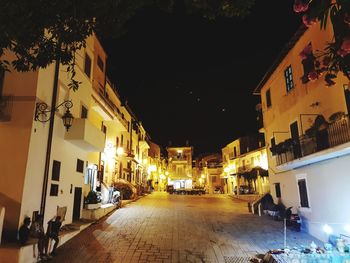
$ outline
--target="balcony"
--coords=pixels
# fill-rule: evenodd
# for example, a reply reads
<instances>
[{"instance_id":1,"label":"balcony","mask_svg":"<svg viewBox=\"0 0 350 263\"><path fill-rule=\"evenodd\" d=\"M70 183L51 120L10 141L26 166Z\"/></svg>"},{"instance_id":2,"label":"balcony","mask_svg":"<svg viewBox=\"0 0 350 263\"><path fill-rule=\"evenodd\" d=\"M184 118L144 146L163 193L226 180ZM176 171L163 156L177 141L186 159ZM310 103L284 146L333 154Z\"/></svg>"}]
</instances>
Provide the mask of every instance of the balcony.
<instances>
[{"instance_id":1,"label":"balcony","mask_svg":"<svg viewBox=\"0 0 350 263\"><path fill-rule=\"evenodd\" d=\"M13 101L13 97L9 95L7 96L0 96L0 122L7 122L11 120L11 116Z\"/></svg>"},{"instance_id":2,"label":"balcony","mask_svg":"<svg viewBox=\"0 0 350 263\"><path fill-rule=\"evenodd\" d=\"M128 129L128 122L124 117L117 106L109 99L108 93L101 88L97 89L93 89L93 98L95 98L97 105L92 107L95 111L99 112L107 121L111 121L116 122L118 128L119 126L121 132L122 131L127 131ZM106 110L108 113L110 114L106 114Z\"/></svg>"},{"instance_id":3,"label":"balcony","mask_svg":"<svg viewBox=\"0 0 350 263\"><path fill-rule=\"evenodd\" d=\"M222 163L210 162L211 163L207 163L207 168L222 168Z\"/></svg>"},{"instance_id":4,"label":"balcony","mask_svg":"<svg viewBox=\"0 0 350 263\"><path fill-rule=\"evenodd\" d=\"M277 145L271 150L274 154L277 167L281 170L287 170L297 168L306 165L329 159L345 155L350 153L350 136L349 117L347 116L331 123L324 129L316 131L311 134L306 134L302 136L296 141L289 139Z\"/></svg>"},{"instance_id":5,"label":"balcony","mask_svg":"<svg viewBox=\"0 0 350 263\"><path fill-rule=\"evenodd\" d=\"M181 164L179 163L183 164L187 164L188 160L186 156L173 156L171 161L172 163L176 163Z\"/></svg>"},{"instance_id":6,"label":"balcony","mask_svg":"<svg viewBox=\"0 0 350 263\"><path fill-rule=\"evenodd\" d=\"M222 170L223 172L222 168L217 167L213 168L215 167L211 167L209 168L208 166L208 173L211 175L218 175L222 174Z\"/></svg>"},{"instance_id":7,"label":"balcony","mask_svg":"<svg viewBox=\"0 0 350 263\"><path fill-rule=\"evenodd\" d=\"M103 152L105 145L105 134L94 126L86 119L75 119L72 126L69 131L65 133L65 140L69 141L79 147L89 152Z\"/></svg>"},{"instance_id":8,"label":"balcony","mask_svg":"<svg viewBox=\"0 0 350 263\"><path fill-rule=\"evenodd\" d=\"M150 149L150 146L148 141L146 140L141 140L140 139L139 144L141 150Z\"/></svg>"}]
</instances>

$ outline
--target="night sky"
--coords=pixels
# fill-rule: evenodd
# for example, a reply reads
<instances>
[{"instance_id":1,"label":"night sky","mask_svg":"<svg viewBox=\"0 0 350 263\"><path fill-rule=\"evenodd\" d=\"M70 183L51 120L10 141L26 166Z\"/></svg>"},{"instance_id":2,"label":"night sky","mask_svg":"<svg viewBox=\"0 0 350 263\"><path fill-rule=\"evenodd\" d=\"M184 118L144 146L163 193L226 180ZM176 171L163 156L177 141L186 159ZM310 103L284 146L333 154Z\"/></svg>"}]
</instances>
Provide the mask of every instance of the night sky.
<instances>
[{"instance_id":1,"label":"night sky","mask_svg":"<svg viewBox=\"0 0 350 263\"><path fill-rule=\"evenodd\" d=\"M257 1L251 15L243 19L233 18L219 18L214 21L209 21L197 15L186 15L182 13L167 14L155 9L143 9L127 24L127 33L115 40L103 40L108 56L108 76L115 83L122 98L127 99L129 104L151 137L152 141L165 148L171 140L173 146L184 146L187 139L194 148L195 155L202 153L221 152L221 148L238 137L257 131L255 105L259 102L259 98L252 95L252 92L286 43L300 26L301 20L299 15L293 12L293 0L281 0Z\"/></svg>"}]
</instances>

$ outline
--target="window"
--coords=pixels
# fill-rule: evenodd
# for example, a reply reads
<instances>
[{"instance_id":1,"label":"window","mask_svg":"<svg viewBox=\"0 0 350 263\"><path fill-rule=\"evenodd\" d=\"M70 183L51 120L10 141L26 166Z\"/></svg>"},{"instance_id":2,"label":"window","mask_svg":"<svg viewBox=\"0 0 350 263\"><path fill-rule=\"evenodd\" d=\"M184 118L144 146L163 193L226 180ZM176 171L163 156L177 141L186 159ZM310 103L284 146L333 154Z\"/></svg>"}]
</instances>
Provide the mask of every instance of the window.
<instances>
[{"instance_id":1,"label":"window","mask_svg":"<svg viewBox=\"0 0 350 263\"><path fill-rule=\"evenodd\" d=\"M101 130L105 135L107 132L107 127L106 126L102 124L101 129Z\"/></svg>"},{"instance_id":2,"label":"window","mask_svg":"<svg viewBox=\"0 0 350 263\"><path fill-rule=\"evenodd\" d=\"M287 91L288 92L294 88L293 77L292 72L292 68L290 64L285 70L284 72L285 76L286 87Z\"/></svg>"},{"instance_id":3,"label":"window","mask_svg":"<svg viewBox=\"0 0 350 263\"><path fill-rule=\"evenodd\" d=\"M5 71L2 69L0 69L0 98L2 97L3 93L3 89L4 81Z\"/></svg>"},{"instance_id":4,"label":"window","mask_svg":"<svg viewBox=\"0 0 350 263\"><path fill-rule=\"evenodd\" d=\"M50 196L58 196L58 184L51 184L50 191Z\"/></svg>"},{"instance_id":5,"label":"window","mask_svg":"<svg viewBox=\"0 0 350 263\"><path fill-rule=\"evenodd\" d=\"M98 56L97 59L97 63L98 67L102 70L100 71L104 71L104 63L100 56Z\"/></svg>"},{"instance_id":6,"label":"window","mask_svg":"<svg viewBox=\"0 0 350 263\"><path fill-rule=\"evenodd\" d=\"M266 104L268 108L271 107L272 103L271 102L271 93L269 88L266 92Z\"/></svg>"},{"instance_id":7,"label":"window","mask_svg":"<svg viewBox=\"0 0 350 263\"><path fill-rule=\"evenodd\" d=\"M271 139L271 146L270 150L272 153L272 155L275 155L276 153L276 149L275 151L276 147L275 137L274 137L272 138Z\"/></svg>"},{"instance_id":8,"label":"window","mask_svg":"<svg viewBox=\"0 0 350 263\"><path fill-rule=\"evenodd\" d=\"M237 150L235 146L234 149L234 157L237 157Z\"/></svg>"},{"instance_id":9,"label":"window","mask_svg":"<svg viewBox=\"0 0 350 263\"><path fill-rule=\"evenodd\" d=\"M53 161L52 172L52 177L51 179L55 181L59 181L60 177L60 170L61 162L55 160Z\"/></svg>"},{"instance_id":10,"label":"window","mask_svg":"<svg viewBox=\"0 0 350 263\"><path fill-rule=\"evenodd\" d=\"M275 189L276 197L279 198L281 197L281 194L280 183L275 183Z\"/></svg>"},{"instance_id":11,"label":"window","mask_svg":"<svg viewBox=\"0 0 350 263\"><path fill-rule=\"evenodd\" d=\"M120 143L121 147L124 147L123 142L123 135L121 135L121 138Z\"/></svg>"},{"instance_id":12,"label":"window","mask_svg":"<svg viewBox=\"0 0 350 263\"><path fill-rule=\"evenodd\" d=\"M300 206L303 207L309 208L309 204L307 190L306 183L306 179L299 179L298 182L299 193L300 201Z\"/></svg>"},{"instance_id":13,"label":"window","mask_svg":"<svg viewBox=\"0 0 350 263\"><path fill-rule=\"evenodd\" d=\"M84 71L86 75L90 78L91 76L91 59L87 53L85 53L85 58Z\"/></svg>"},{"instance_id":14,"label":"window","mask_svg":"<svg viewBox=\"0 0 350 263\"><path fill-rule=\"evenodd\" d=\"M216 176L212 176L211 179L212 179L212 183L215 183L216 181Z\"/></svg>"},{"instance_id":15,"label":"window","mask_svg":"<svg viewBox=\"0 0 350 263\"><path fill-rule=\"evenodd\" d=\"M116 148L120 147L119 146L119 137L117 135L116 140Z\"/></svg>"},{"instance_id":16,"label":"window","mask_svg":"<svg viewBox=\"0 0 350 263\"><path fill-rule=\"evenodd\" d=\"M88 115L88 109L84 106L82 104L81 111L81 117L82 119L86 119Z\"/></svg>"},{"instance_id":17,"label":"window","mask_svg":"<svg viewBox=\"0 0 350 263\"><path fill-rule=\"evenodd\" d=\"M84 161L79 159L77 159L76 171L82 173L84 172Z\"/></svg>"}]
</instances>

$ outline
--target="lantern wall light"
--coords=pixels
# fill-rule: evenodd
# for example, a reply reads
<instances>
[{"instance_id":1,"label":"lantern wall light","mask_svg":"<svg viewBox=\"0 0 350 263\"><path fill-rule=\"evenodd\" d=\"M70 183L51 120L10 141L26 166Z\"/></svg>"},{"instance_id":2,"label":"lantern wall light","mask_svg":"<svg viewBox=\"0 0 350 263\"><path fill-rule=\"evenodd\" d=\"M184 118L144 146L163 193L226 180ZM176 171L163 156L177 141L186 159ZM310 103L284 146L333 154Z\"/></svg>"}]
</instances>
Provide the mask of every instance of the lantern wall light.
<instances>
[{"instance_id":1,"label":"lantern wall light","mask_svg":"<svg viewBox=\"0 0 350 263\"><path fill-rule=\"evenodd\" d=\"M51 114L57 111L59 107L64 106L66 110L62 117L63 123L67 131L68 131L72 124L74 118L70 111L70 110L73 106L73 105L72 101L68 100L70 101L64 101L60 104L54 108L48 109L49 107L46 103L42 102L40 102L36 103L36 108L35 113L34 120L37 121L44 123L50 120L52 116L54 116L55 115Z\"/></svg>"}]
</instances>

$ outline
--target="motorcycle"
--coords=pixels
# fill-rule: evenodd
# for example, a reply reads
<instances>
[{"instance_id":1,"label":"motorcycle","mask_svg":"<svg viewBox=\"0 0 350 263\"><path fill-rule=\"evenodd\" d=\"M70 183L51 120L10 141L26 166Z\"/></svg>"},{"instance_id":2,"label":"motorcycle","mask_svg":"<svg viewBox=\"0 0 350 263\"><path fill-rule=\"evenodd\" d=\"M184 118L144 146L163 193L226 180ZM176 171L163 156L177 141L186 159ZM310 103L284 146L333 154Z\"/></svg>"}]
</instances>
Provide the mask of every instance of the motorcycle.
<instances>
[{"instance_id":1,"label":"motorcycle","mask_svg":"<svg viewBox=\"0 0 350 263\"><path fill-rule=\"evenodd\" d=\"M113 189L112 198L112 203L118 207L116 208L120 208L122 204L122 200L120 191L119 191L115 189Z\"/></svg>"},{"instance_id":2,"label":"motorcycle","mask_svg":"<svg viewBox=\"0 0 350 263\"><path fill-rule=\"evenodd\" d=\"M293 207L288 207L285 211L286 226L290 228L290 229L295 231L300 232L301 228L301 219L299 215L297 214L293 214L291 210L292 208Z\"/></svg>"}]
</instances>

